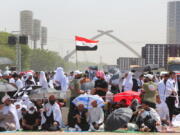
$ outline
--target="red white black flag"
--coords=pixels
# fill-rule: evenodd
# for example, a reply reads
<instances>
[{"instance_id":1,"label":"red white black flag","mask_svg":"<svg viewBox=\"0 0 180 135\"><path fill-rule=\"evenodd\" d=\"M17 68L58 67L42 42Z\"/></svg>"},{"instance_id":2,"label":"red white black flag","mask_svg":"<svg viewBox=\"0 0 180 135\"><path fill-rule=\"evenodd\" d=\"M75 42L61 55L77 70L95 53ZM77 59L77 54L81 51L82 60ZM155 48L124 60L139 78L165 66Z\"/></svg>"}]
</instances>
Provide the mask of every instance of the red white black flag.
<instances>
[{"instance_id":1,"label":"red white black flag","mask_svg":"<svg viewBox=\"0 0 180 135\"><path fill-rule=\"evenodd\" d=\"M82 37L76 36L75 38L76 50L79 51L93 51L97 50L97 43L100 41L96 41L88 39Z\"/></svg>"}]
</instances>

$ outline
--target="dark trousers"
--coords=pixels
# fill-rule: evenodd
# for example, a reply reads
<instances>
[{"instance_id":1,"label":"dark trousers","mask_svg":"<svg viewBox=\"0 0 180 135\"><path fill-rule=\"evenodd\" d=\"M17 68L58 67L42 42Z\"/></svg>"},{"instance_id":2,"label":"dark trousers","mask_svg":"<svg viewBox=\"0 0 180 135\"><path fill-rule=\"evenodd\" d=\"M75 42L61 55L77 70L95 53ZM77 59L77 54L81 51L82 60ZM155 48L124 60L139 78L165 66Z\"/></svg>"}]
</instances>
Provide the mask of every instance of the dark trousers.
<instances>
[{"instance_id":1,"label":"dark trousers","mask_svg":"<svg viewBox=\"0 0 180 135\"><path fill-rule=\"evenodd\" d=\"M83 123L77 123L77 124L81 129L83 131L88 131L90 126L87 122Z\"/></svg>"},{"instance_id":2,"label":"dark trousers","mask_svg":"<svg viewBox=\"0 0 180 135\"><path fill-rule=\"evenodd\" d=\"M169 109L170 121L172 121L172 116L173 118L174 112L176 107L175 106L176 97L172 97L170 96L166 98L166 102Z\"/></svg>"},{"instance_id":3,"label":"dark trousers","mask_svg":"<svg viewBox=\"0 0 180 135\"><path fill-rule=\"evenodd\" d=\"M73 116L75 109L76 106L71 102L75 99L75 97L71 97L70 100L70 105L68 115L68 126L70 127L74 127L75 126L75 122Z\"/></svg>"}]
</instances>

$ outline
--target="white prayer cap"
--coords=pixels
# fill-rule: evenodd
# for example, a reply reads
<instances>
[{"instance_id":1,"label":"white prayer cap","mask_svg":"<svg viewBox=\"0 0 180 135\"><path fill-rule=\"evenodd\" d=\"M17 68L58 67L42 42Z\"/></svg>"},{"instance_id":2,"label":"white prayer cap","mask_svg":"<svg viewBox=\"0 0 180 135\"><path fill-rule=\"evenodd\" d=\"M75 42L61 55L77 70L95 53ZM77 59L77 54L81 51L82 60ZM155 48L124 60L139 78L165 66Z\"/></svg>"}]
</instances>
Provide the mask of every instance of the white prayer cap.
<instances>
[{"instance_id":1,"label":"white prayer cap","mask_svg":"<svg viewBox=\"0 0 180 135\"><path fill-rule=\"evenodd\" d=\"M74 70L74 75L78 75L83 73L78 70L76 70L75 72Z\"/></svg>"},{"instance_id":2,"label":"white prayer cap","mask_svg":"<svg viewBox=\"0 0 180 135\"><path fill-rule=\"evenodd\" d=\"M2 98L1 102L2 101L3 104L7 99L10 99L10 96L6 95Z\"/></svg>"},{"instance_id":3,"label":"white prayer cap","mask_svg":"<svg viewBox=\"0 0 180 135\"><path fill-rule=\"evenodd\" d=\"M2 77L1 71L0 73L0 77Z\"/></svg>"},{"instance_id":4,"label":"white prayer cap","mask_svg":"<svg viewBox=\"0 0 180 135\"><path fill-rule=\"evenodd\" d=\"M149 78L151 80L152 80L154 76L151 74L146 74L148 75L144 75L144 77Z\"/></svg>"}]
</instances>

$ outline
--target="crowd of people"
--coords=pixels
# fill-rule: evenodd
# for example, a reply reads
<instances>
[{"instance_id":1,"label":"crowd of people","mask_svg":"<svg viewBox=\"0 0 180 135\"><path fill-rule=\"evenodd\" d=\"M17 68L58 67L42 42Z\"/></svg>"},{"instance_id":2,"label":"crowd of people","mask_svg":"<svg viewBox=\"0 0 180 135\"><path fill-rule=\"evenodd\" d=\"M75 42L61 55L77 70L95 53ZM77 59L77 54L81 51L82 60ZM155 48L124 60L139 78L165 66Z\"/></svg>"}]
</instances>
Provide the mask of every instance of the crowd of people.
<instances>
[{"instance_id":1,"label":"crowd of people","mask_svg":"<svg viewBox=\"0 0 180 135\"><path fill-rule=\"evenodd\" d=\"M15 87L17 91L4 94L0 93L1 104L0 105L0 131L25 130L31 130L56 131L64 129L71 131L114 131L108 126L113 125L112 119L109 121L111 116L123 109L130 109L129 121L123 125L123 128L140 131L148 131L153 132L162 131L167 131L169 127L173 127L173 119L180 113L179 104L179 96L178 80L175 72L164 72L161 74L143 73L137 77L134 71L129 71L125 73L121 73L115 70L115 71L111 73L93 70L87 70L83 73L77 70L67 74L64 72L62 67L58 67L54 72L38 72L28 71L24 72L8 71L8 70L4 72L0 71L0 82L4 83L8 83ZM42 90L51 88L65 93L70 91L70 95L68 98L70 103L69 108L67 123L63 121L62 107L65 105L53 94L46 99L33 99L29 98L28 93L23 93L20 95L15 97L14 95L33 86L37 86L42 87ZM90 102L92 108L86 108L83 102L73 103L73 100L83 94L97 95L104 100L104 107L99 107L96 100ZM126 97L118 102L114 102L113 98L116 94L132 90L138 93L141 100L133 99L130 105L127 104ZM109 122L112 122L110 125Z\"/></svg>"}]
</instances>

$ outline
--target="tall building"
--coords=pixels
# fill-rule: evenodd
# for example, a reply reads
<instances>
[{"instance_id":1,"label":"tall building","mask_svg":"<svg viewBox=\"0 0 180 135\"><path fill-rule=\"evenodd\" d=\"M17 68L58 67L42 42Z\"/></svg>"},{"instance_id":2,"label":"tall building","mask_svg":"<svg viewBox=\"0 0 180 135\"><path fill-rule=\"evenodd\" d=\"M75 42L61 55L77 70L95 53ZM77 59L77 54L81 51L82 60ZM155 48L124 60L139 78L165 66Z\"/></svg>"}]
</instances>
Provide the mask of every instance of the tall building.
<instances>
[{"instance_id":1,"label":"tall building","mask_svg":"<svg viewBox=\"0 0 180 135\"><path fill-rule=\"evenodd\" d=\"M168 2L168 6L167 21L167 44L180 44L180 1L170 1L172 2Z\"/></svg>"},{"instance_id":2,"label":"tall building","mask_svg":"<svg viewBox=\"0 0 180 135\"><path fill-rule=\"evenodd\" d=\"M167 63L168 56L169 57L180 57L180 44L147 44L143 47L142 48L142 58L146 59L145 60L145 64L147 65L148 64L155 64L159 66L161 68L162 68L166 67Z\"/></svg>"},{"instance_id":3,"label":"tall building","mask_svg":"<svg viewBox=\"0 0 180 135\"><path fill-rule=\"evenodd\" d=\"M130 70L130 66L132 65L136 65L143 66L145 65L145 60L142 58L135 58L125 57L121 57L117 59L117 64L120 70Z\"/></svg>"},{"instance_id":4,"label":"tall building","mask_svg":"<svg viewBox=\"0 0 180 135\"><path fill-rule=\"evenodd\" d=\"M43 46L47 44L47 27L42 26L41 29L41 49L43 49Z\"/></svg>"},{"instance_id":5,"label":"tall building","mask_svg":"<svg viewBox=\"0 0 180 135\"><path fill-rule=\"evenodd\" d=\"M22 35L25 35L31 37L32 35L33 21L33 15L32 11L26 10L24 10L20 12L20 31Z\"/></svg>"},{"instance_id":6,"label":"tall building","mask_svg":"<svg viewBox=\"0 0 180 135\"><path fill-rule=\"evenodd\" d=\"M32 39L34 42L34 49L38 48L37 47L37 41L40 40L40 36L41 32L40 34L41 28L41 21L37 19L34 19L33 22L33 30Z\"/></svg>"}]
</instances>

